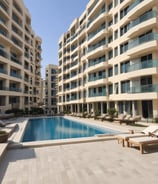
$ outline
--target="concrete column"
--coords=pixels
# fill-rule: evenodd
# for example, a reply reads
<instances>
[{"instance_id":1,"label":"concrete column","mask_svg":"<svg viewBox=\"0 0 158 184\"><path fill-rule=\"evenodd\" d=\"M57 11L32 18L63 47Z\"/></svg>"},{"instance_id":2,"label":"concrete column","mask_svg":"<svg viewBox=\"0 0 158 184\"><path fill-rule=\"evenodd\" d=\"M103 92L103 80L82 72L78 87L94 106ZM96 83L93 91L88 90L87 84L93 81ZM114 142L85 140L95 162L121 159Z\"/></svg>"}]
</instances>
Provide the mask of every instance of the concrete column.
<instances>
[{"instance_id":1,"label":"concrete column","mask_svg":"<svg viewBox=\"0 0 158 184\"><path fill-rule=\"evenodd\" d=\"M103 102L101 102L101 116L103 113Z\"/></svg>"},{"instance_id":2,"label":"concrete column","mask_svg":"<svg viewBox=\"0 0 158 184\"><path fill-rule=\"evenodd\" d=\"M115 108L118 113L118 103L119 102L115 101Z\"/></svg>"},{"instance_id":3,"label":"concrete column","mask_svg":"<svg viewBox=\"0 0 158 184\"><path fill-rule=\"evenodd\" d=\"M136 110L135 103L136 102L132 101L132 113L134 117L136 114Z\"/></svg>"},{"instance_id":4,"label":"concrete column","mask_svg":"<svg viewBox=\"0 0 158 184\"><path fill-rule=\"evenodd\" d=\"M108 110L110 106L109 102L107 102L107 110Z\"/></svg>"},{"instance_id":5,"label":"concrete column","mask_svg":"<svg viewBox=\"0 0 158 184\"><path fill-rule=\"evenodd\" d=\"M89 113L89 103L87 103L87 113Z\"/></svg>"},{"instance_id":6,"label":"concrete column","mask_svg":"<svg viewBox=\"0 0 158 184\"><path fill-rule=\"evenodd\" d=\"M153 103L153 118L158 117L158 99L154 99L152 103Z\"/></svg>"},{"instance_id":7,"label":"concrete column","mask_svg":"<svg viewBox=\"0 0 158 184\"><path fill-rule=\"evenodd\" d=\"M95 103L92 103L91 113L95 113Z\"/></svg>"}]
</instances>

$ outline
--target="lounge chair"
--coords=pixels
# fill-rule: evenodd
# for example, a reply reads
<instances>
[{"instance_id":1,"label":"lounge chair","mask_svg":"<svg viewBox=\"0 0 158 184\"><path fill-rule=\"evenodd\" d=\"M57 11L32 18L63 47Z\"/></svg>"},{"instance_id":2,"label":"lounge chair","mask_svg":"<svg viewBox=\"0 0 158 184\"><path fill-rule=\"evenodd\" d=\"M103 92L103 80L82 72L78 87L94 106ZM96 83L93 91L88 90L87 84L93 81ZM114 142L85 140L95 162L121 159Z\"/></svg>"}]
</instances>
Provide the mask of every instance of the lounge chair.
<instances>
[{"instance_id":1,"label":"lounge chair","mask_svg":"<svg viewBox=\"0 0 158 184\"><path fill-rule=\"evenodd\" d=\"M129 124L133 124L138 121L141 120L141 116L137 115L138 116L131 117L127 117L123 119L120 123L126 123L128 125Z\"/></svg>"},{"instance_id":2,"label":"lounge chair","mask_svg":"<svg viewBox=\"0 0 158 184\"><path fill-rule=\"evenodd\" d=\"M123 119L127 116L124 114L119 114L118 117L113 118L114 121L119 121L119 122L123 121Z\"/></svg>"},{"instance_id":3,"label":"lounge chair","mask_svg":"<svg viewBox=\"0 0 158 184\"><path fill-rule=\"evenodd\" d=\"M136 133L131 133L127 134L129 133L123 134L119 134L115 136L117 139L119 144L121 142L123 147L125 146L125 142L127 142L127 146L129 146L129 142L128 141L130 138L143 137L149 136L149 133L153 133L158 130L158 126L150 125L152 126L149 126L140 132Z\"/></svg>"},{"instance_id":4,"label":"lounge chair","mask_svg":"<svg viewBox=\"0 0 158 184\"><path fill-rule=\"evenodd\" d=\"M97 119L99 119L103 120L107 115L108 114L103 114L99 116L97 116Z\"/></svg>"},{"instance_id":5,"label":"lounge chair","mask_svg":"<svg viewBox=\"0 0 158 184\"><path fill-rule=\"evenodd\" d=\"M158 145L158 138L157 137L149 136L147 137L143 137L131 138L128 140L129 144L127 144L131 147L133 146L131 145L138 146L139 147L141 155L142 154L144 153L144 148L147 146L154 145Z\"/></svg>"},{"instance_id":6,"label":"lounge chair","mask_svg":"<svg viewBox=\"0 0 158 184\"><path fill-rule=\"evenodd\" d=\"M19 125L16 123L9 123L11 124L6 124L5 126L0 128L0 131L4 131L8 133L9 135L10 136L17 127Z\"/></svg>"},{"instance_id":7,"label":"lounge chair","mask_svg":"<svg viewBox=\"0 0 158 184\"><path fill-rule=\"evenodd\" d=\"M0 127L5 127L7 125L2 121L0 119Z\"/></svg>"}]
</instances>

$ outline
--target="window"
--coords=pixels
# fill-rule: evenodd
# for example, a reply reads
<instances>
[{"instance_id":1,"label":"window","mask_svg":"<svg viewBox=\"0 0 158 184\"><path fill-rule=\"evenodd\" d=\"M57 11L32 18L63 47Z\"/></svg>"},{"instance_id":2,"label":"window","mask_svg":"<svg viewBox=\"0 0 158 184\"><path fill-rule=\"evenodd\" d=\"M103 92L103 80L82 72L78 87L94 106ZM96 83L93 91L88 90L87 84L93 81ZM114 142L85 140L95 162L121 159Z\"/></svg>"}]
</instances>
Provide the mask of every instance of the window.
<instances>
[{"instance_id":1,"label":"window","mask_svg":"<svg viewBox=\"0 0 158 184\"><path fill-rule=\"evenodd\" d=\"M118 14L115 14L114 19L114 20L115 25L118 21Z\"/></svg>"},{"instance_id":2,"label":"window","mask_svg":"<svg viewBox=\"0 0 158 184\"><path fill-rule=\"evenodd\" d=\"M128 71L129 66L130 68L130 62L128 61L124 61L126 62L121 63L121 71L119 72L123 73L127 73Z\"/></svg>"},{"instance_id":3,"label":"window","mask_svg":"<svg viewBox=\"0 0 158 184\"><path fill-rule=\"evenodd\" d=\"M112 9L113 3L111 2L108 6L108 10L110 11Z\"/></svg>"},{"instance_id":4,"label":"window","mask_svg":"<svg viewBox=\"0 0 158 184\"><path fill-rule=\"evenodd\" d=\"M122 81L121 84L121 93L129 93L130 91L130 81Z\"/></svg>"},{"instance_id":5,"label":"window","mask_svg":"<svg viewBox=\"0 0 158 184\"><path fill-rule=\"evenodd\" d=\"M51 74L56 74L57 73L55 69L52 69L51 72Z\"/></svg>"},{"instance_id":6,"label":"window","mask_svg":"<svg viewBox=\"0 0 158 184\"><path fill-rule=\"evenodd\" d=\"M125 16L126 16L129 10L128 11L129 7L128 5L127 7L120 11L120 19L121 19Z\"/></svg>"},{"instance_id":7,"label":"window","mask_svg":"<svg viewBox=\"0 0 158 184\"><path fill-rule=\"evenodd\" d=\"M120 45L120 54L122 54L128 50L128 42L125 43Z\"/></svg>"},{"instance_id":8,"label":"window","mask_svg":"<svg viewBox=\"0 0 158 184\"><path fill-rule=\"evenodd\" d=\"M148 54L150 55L142 56L141 59L141 67L144 68L151 66L152 66L152 54Z\"/></svg>"},{"instance_id":9,"label":"window","mask_svg":"<svg viewBox=\"0 0 158 184\"><path fill-rule=\"evenodd\" d=\"M115 65L114 69L115 73L115 75L118 75L118 65Z\"/></svg>"},{"instance_id":10,"label":"window","mask_svg":"<svg viewBox=\"0 0 158 184\"><path fill-rule=\"evenodd\" d=\"M118 37L118 31L117 29L114 33L114 39L117 39Z\"/></svg>"},{"instance_id":11,"label":"window","mask_svg":"<svg viewBox=\"0 0 158 184\"><path fill-rule=\"evenodd\" d=\"M51 76L51 81L55 81L54 82L56 81L56 76Z\"/></svg>"},{"instance_id":12,"label":"window","mask_svg":"<svg viewBox=\"0 0 158 184\"><path fill-rule=\"evenodd\" d=\"M118 0L114 0L114 6L115 8L118 4Z\"/></svg>"},{"instance_id":13,"label":"window","mask_svg":"<svg viewBox=\"0 0 158 184\"><path fill-rule=\"evenodd\" d=\"M113 36L111 34L108 39L108 43L111 43L113 40Z\"/></svg>"},{"instance_id":14,"label":"window","mask_svg":"<svg viewBox=\"0 0 158 184\"><path fill-rule=\"evenodd\" d=\"M113 88L112 84L110 85L109 86L108 91L109 95L112 94L113 94Z\"/></svg>"},{"instance_id":15,"label":"window","mask_svg":"<svg viewBox=\"0 0 158 184\"><path fill-rule=\"evenodd\" d=\"M130 28L130 24L129 23L120 28L120 36L124 35Z\"/></svg>"},{"instance_id":16,"label":"window","mask_svg":"<svg viewBox=\"0 0 158 184\"><path fill-rule=\"evenodd\" d=\"M109 52L109 59L113 58L113 50L112 50L110 51Z\"/></svg>"},{"instance_id":17,"label":"window","mask_svg":"<svg viewBox=\"0 0 158 184\"><path fill-rule=\"evenodd\" d=\"M114 55L115 57L118 56L118 47L115 47L114 51Z\"/></svg>"},{"instance_id":18,"label":"window","mask_svg":"<svg viewBox=\"0 0 158 184\"><path fill-rule=\"evenodd\" d=\"M108 73L108 77L114 76L113 75L113 69L111 68L109 68Z\"/></svg>"},{"instance_id":19,"label":"window","mask_svg":"<svg viewBox=\"0 0 158 184\"><path fill-rule=\"evenodd\" d=\"M114 90L115 90L115 94L118 94L118 83L115 83Z\"/></svg>"}]
</instances>

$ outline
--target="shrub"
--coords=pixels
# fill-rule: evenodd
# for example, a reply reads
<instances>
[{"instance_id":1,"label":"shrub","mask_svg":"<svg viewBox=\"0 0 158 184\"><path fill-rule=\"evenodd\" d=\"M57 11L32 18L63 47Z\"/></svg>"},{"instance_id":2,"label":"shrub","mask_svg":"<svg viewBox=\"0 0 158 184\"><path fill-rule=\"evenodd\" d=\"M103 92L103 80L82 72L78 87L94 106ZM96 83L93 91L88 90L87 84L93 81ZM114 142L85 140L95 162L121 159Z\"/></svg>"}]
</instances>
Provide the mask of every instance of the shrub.
<instances>
[{"instance_id":1,"label":"shrub","mask_svg":"<svg viewBox=\"0 0 158 184\"><path fill-rule=\"evenodd\" d=\"M115 108L112 108L108 109L108 112L109 116L114 117L114 114L117 112Z\"/></svg>"},{"instance_id":2,"label":"shrub","mask_svg":"<svg viewBox=\"0 0 158 184\"><path fill-rule=\"evenodd\" d=\"M155 123L158 123L158 117L155 117Z\"/></svg>"}]
</instances>

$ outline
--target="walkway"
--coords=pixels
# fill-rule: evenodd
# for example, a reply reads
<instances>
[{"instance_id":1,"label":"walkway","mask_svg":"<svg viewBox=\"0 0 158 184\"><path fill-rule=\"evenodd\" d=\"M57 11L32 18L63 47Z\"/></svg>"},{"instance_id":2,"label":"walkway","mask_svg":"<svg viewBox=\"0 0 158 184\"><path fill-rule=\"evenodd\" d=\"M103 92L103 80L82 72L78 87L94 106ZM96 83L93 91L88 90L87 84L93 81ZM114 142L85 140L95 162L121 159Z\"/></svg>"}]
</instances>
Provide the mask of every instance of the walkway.
<instances>
[{"instance_id":1,"label":"walkway","mask_svg":"<svg viewBox=\"0 0 158 184\"><path fill-rule=\"evenodd\" d=\"M132 148L123 147L118 144L116 140L109 141L105 141L88 143L55 146L35 148L19 149L8 150L0 164L0 183L5 184L75 184L113 184L117 183L126 184L141 184L158 183L158 149L154 150L154 148L150 153L141 155L139 150Z\"/></svg>"}]
</instances>

